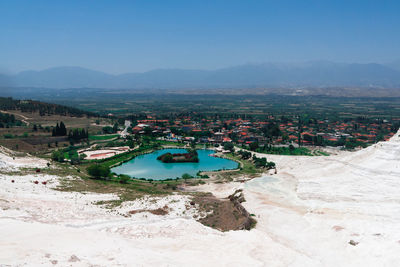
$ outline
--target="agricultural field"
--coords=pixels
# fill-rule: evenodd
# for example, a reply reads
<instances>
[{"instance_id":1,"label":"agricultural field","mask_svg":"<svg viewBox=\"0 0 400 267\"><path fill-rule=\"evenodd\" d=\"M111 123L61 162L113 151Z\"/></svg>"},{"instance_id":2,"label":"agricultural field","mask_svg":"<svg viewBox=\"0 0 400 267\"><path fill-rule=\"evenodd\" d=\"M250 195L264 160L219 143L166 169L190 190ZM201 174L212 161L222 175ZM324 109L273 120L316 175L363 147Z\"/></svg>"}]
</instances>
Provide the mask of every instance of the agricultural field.
<instances>
[{"instance_id":1,"label":"agricultural field","mask_svg":"<svg viewBox=\"0 0 400 267\"><path fill-rule=\"evenodd\" d=\"M69 146L70 142L66 136L52 136L52 130L56 125L58 123L63 122L67 127L67 129L86 129L89 131L91 140L109 140L116 137L116 135L108 136L97 136L97 134L102 133L102 125L95 124L98 119L94 118L65 116L59 115L46 115L42 116L37 112L23 112L14 110L12 111L1 111L5 113L14 115L15 119L21 122L21 126L6 127L0 128L0 145L4 146L10 149L26 152L35 152L37 153L53 149L57 147L62 147ZM106 119L102 119L102 124L108 123L107 125L111 124L111 121Z\"/></svg>"},{"instance_id":2,"label":"agricultural field","mask_svg":"<svg viewBox=\"0 0 400 267\"><path fill-rule=\"evenodd\" d=\"M311 116L323 116L327 118L342 118L362 116L367 116L377 118L400 117L400 97L349 97L314 95L300 96L296 95L258 94L213 94L208 91L203 93L191 94L159 92L150 93L136 92L125 92L95 89L79 93L83 94L78 98L72 97L67 93L50 98L36 96L44 100L76 107L86 111L95 112L105 115L110 113L116 115L129 115L133 114L145 116L154 115L158 117L169 116L173 114L198 113L215 116L221 118L236 114L241 116L260 117L271 115L286 116L307 114Z\"/></svg>"}]
</instances>

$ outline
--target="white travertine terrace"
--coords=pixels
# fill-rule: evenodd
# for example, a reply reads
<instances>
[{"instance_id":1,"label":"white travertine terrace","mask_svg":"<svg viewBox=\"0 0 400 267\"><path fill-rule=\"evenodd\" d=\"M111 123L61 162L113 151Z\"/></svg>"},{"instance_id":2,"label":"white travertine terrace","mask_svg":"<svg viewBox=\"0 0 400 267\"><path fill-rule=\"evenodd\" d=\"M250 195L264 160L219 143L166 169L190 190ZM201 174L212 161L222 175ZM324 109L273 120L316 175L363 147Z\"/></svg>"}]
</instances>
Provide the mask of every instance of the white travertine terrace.
<instances>
[{"instance_id":1,"label":"white travertine terrace","mask_svg":"<svg viewBox=\"0 0 400 267\"><path fill-rule=\"evenodd\" d=\"M279 174L263 176L244 183L208 184L194 188L194 190L212 192L218 197L225 197L239 188L243 188L246 201L242 204L250 213L254 213L258 222L256 228L250 231L232 231L223 233L204 226L194 220L196 210L187 211L185 207L190 200L186 196L174 195L163 198L145 199L123 204L119 209L112 211L93 204L93 201L115 199L115 195L87 194L54 191L50 189L58 184L58 177L42 174L9 176L4 170L15 170L24 166L45 165L45 161L32 158L17 159L7 156L5 151L0 151L0 166L4 172L0 176L0 265L31 265L88 266L92 265L109 266L140 266L144 265L161 266L362 266L398 266L400 259L400 140L398 132L389 142L382 142L356 152L341 152L337 155L326 157L283 156L267 155L268 159L277 163ZM127 217L121 216L130 210L155 208L167 205L172 209L167 216L159 216L148 213L140 213ZM48 181L48 185L34 184L33 180Z\"/></svg>"}]
</instances>

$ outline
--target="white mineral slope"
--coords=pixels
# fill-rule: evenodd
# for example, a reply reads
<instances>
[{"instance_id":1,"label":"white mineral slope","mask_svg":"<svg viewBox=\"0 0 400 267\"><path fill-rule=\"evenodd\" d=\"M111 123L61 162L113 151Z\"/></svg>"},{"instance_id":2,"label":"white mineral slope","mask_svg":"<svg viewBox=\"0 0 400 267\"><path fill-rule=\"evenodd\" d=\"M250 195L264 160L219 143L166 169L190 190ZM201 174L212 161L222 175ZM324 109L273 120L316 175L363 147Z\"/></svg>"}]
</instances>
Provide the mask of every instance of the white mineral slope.
<instances>
[{"instance_id":1,"label":"white mineral slope","mask_svg":"<svg viewBox=\"0 0 400 267\"><path fill-rule=\"evenodd\" d=\"M259 235L257 231L243 231L223 233L204 226L194 220L195 210L186 208L191 200L187 196L174 195L162 198L143 199L125 204L114 212L93 203L97 201L115 199L117 196L101 194L85 194L52 190L58 183L59 177L41 174L25 175L8 175L3 172L0 176L0 265L23 266L52 266L56 264L60 266L177 266L202 266L207 265L232 266L244 265L261 266L265 262L277 263L271 265L289 264L293 259L300 258L302 262L307 262L300 254L286 250L281 244L274 244L274 253L262 253L271 249L272 240L267 236ZM145 209L153 209L166 206L170 207L170 213L165 216L157 216L145 212L126 217L130 210ZM275 257L280 257L281 261L275 261ZM8 158L6 162L13 160ZM43 185L44 180L47 184Z\"/></svg>"},{"instance_id":2,"label":"white mineral slope","mask_svg":"<svg viewBox=\"0 0 400 267\"><path fill-rule=\"evenodd\" d=\"M46 166L47 161L45 160L39 159L35 157L28 156L24 157L16 157L15 153L12 151L4 147L0 146L0 169L4 171L12 171L22 167L27 168L42 168Z\"/></svg>"},{"instance_id":3,"label":"white mineral slope","mask_svg":"<svg viewBox=\"0 0 400 267\"><path fill-rule=\"evenodd\" d=\"M400 142L398 134L388 142L378 144L354 153L345 152L329 157L289 157L268 155L269 160L276 161L279 174L254 179L246 183L207 184L194 189L211 192L220 197L225 197L238 188L243 188L246 200L243 204L250 213L254 213L258 222L256 228L250 231L233 231L222 233L199 224L192 217L196 215L196 210L186 208L190 199L176 194L165 198L147 199L126 203L119 210L111 211L92 203L98 200L114 199L114 195L86 194L61 192L50 189L57 184L58 177L42 175L8 176L0 173L0 264L15 266L55 266L89 266L93 265L106 266L397 266L400 261ZM166 205L171 209L167 216L158 216L147 213L139 213L125 218L129 210L162 207ZM47 185L33 185L32 180L49 181ZM359 242L357 246L349 245L350 239Z\"/></svg>"},{"instance_id":4,"label":"white mineral slope","mask_svg":"<svg viewBox=\"0 0 400 267\"><path fill-rule=\"evenodd\" d=\"M249 211L258 215L257 229L289 248L307 256L320 266L398 266L400 259L400 141L399 132L389 141L380 143L356 152L345 152L329 157L295 157L267 155L268 159L276 162L279 174L255 179L245 184L244 189L247 202L243 204ZM349 245L350 239L360 243L355 246Z\"/></svg>"}]
</instances>

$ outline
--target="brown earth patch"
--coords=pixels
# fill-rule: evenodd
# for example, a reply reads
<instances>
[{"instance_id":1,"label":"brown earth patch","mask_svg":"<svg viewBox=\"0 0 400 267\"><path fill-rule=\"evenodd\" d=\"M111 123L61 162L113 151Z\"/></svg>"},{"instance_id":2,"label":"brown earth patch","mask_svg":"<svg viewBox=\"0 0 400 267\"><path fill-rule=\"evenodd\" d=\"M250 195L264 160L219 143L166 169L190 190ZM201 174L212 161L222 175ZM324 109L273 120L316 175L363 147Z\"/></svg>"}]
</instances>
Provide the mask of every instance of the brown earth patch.
<instances>
[{"instance_id":1,"label":"brown earth patch","mask_svg":"<svg viewBox=\"0 0 400 267\"><path fill-rule=\"evenodd\" d=\"M51 149L62 148L70 144L66 141L57 141L58 140L48 136L37 136L29 139L29 142L26 139L21 138L5 139L0 139L0 144L0 145L12 150L20 152L36 153L39 152L41 153L51 151ZM58 147L55 146L56 140L58 143ZM0 130L0 138L2 135ZM61 137L64 139L66 137ZM36 141L31 141L35 139ZM34 143L29 143L30 142ZM49 146L50 143L50 148Z\"/></svg>"},{"instance_id":2,"label":"brown earth patch","mask_svg":"<svg viewBox=\"0 0 400 267\"><path fill-rule=\"evenodd\" d=\"M129 211L129 214L135 214L145 212L149 212L155 215L159 215L163 216L168 214L169 212L169 208L166 204L164 207L156 209L149 210L147 209L142 209Z\"/></svg>"},{"instance_id":3,"label":"brown earth patch","mask_svg":"<svg viewBox=\"0 0 400 267\"><path fill-rule=\"evenodd\" d=\"M194 205L195 203L200 211L208 213L205 217L198 219L199 222L205 225L221 231L240 230L249 230L255 226L256 221L245 209L240 203L245 201L241 190L238 190L232 195L224 199L218 199L210 193L207 193L195 196L193 199Z\"/></svg>"}]
</instances>

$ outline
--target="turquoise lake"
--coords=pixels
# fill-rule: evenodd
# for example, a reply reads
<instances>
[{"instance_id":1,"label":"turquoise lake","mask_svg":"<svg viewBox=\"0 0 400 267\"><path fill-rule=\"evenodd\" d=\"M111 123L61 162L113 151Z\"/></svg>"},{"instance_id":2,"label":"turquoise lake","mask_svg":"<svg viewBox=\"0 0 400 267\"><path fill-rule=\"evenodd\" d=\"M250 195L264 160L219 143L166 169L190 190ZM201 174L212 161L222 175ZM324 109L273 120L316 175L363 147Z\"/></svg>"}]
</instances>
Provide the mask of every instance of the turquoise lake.
<instances>
[{"instance_id":1,"label":"turquoise lake","mask_svg":"<svg viewBox=\"0 0 400 267\"><path fill-rule=\"evenodd\" d=\"M117 174L125 174L135 178L141 178L157 180L161 180L169 178L176 179L174 178L181 177L185 172L195 177L198 171L210 171L234 169L238 168L238 163L232 160L209 156L215 152L212 150L197 150L199 159L199 163L164 163L156 159L158 156L168 152L173 153L186 153L186 149L162 149L151 153L138 156L131 160L119 166L112 168L111 171Z\"/></svg>"}]
</instances>

